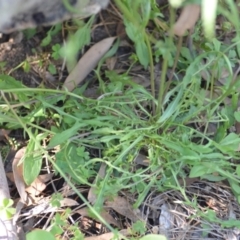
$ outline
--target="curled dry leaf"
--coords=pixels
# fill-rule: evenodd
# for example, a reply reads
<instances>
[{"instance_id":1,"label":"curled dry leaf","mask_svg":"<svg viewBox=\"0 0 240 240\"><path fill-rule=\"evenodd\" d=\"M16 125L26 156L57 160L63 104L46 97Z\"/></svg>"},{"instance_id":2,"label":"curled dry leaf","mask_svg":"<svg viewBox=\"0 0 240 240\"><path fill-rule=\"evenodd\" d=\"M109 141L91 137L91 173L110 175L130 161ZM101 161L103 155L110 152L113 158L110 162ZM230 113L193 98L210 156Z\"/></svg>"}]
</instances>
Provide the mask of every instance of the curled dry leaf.
<instances>
[{"instance_id":1,"label":"curled dry leaf","mask_svg":"<svg viewBox=\"0 0 240 240\"><path fill-rule=\"evenodd\" d=\"M17 151L17 152L15 155L12 165L13 172L15 184L22 201L22 202L27 203L28 198L27 194L25 190L25 183L23 177L23 167L22 162L20 165L19 163L23 156L24 156L26 149L25 147Z\"/></svg>"},{"instance_id":2,"label":"curled dry leaf","mask_svg":"<svg viewBox=\"0 0 240 240\"><path fill-rule=\"evenodd\" d=\"M150 161L149 161L148 157L144 155L139 153L134 160L134 163L139 165L148 166L149 166Z\"/></svg>"},{"instance_id":3,"label":"curled dry leaf","mask_svg":"<svg viewBox=\"0 0 240 240\"><path fill-rule=\"evenodd\" d=\"M121 38L122 39L127 37L127 36L124 24L122 23L124 22L119 22L117 26L117 31L116 29L117 35L117 36Z\"/></svg>"},{"instance_id":4,"label":"curled dry leaf","mask_svg":"<svg viewBox=\"0 0 240 240\"><path fill-rule=\"evenodd\" d=\"M125 198L117 196L117 197L114 198L113 201L106 201L105 203L105 207L110 208L111 208L120 214L136 223L137 220L140 220L140 217L137 215L136 210L134 210L131 204Z\"/></svg>"},{"instance_id":5,"label":"curled dry leaf","mask_svg":"<svg viewBox=\"0 0 240 240\"><path fill-rule=\"evenodd\" d=\"M95 180L94 181L95 184L98 178L103 179L106 174L106 164L104 163L102 163L97 176ZM93 187L91 187L88 194L88 201L93 204L96 202L97 197L95 193L95 188Z\"/></svg>"},{"instance_id":6,"label":"curled dry leaf","mask_svg":"<svg viewBox=\"0 0 240 240\"><path fill-rule=\"evenodd\" d=\"M37 196L46 188L46 184L41 181L37 178L36 178L30 186L25 189L25 191L29 193L29 195L33 197L33 199L36 195Z\"/></svg>"},{"instance_id":7,"label":"curled dry leaf","mask_svg":"<svg viewBox=\"0 0 240 240\"><path fill-rule=\"evenodd\" d=\"M76 201L70 198L65 198L60 201L61 207L70 207L75 206L80 204Z\"/></svg>"},{"instance_id":8,"label":"curled dry leaf","mask_svg":"<svg viewBox=\"0 0 240 240\"><path fill-rule=\"evenodd\" d=\"M106 61L107 68L110 70L113 70L115 66L117 61L117 57L110 57L112 58L107 58Z\"/></svg>"},{"instance_id":9,"label":"curled dry leaf","mask_svg":"<svg viewBox=\"0 0 240 240\"><path fill-rule=\"evenodd\" d=\"M30 186L26 188L26 192L28 192L31 196L33 199L36 195L37 196L43 192L46 188L46 186L45 182L47 182L51 180L53 175L52 173L49 174L39 175L31 184Z\"/></svg>"},{"instance_id":10,"label":"curled dry leaf","mask_svg":"<svg viewBox=\"0 0 240 240\"><path fill-rule=\"evenodd\" d=\"M107 211L103 210L99 213L100 215L107 223L112 224L120 228L121 228L121 226L118 222L118 221L113 218ZM92 218L92 214L89 214L90 212L88 208L86 207L80 209L73 213L77 213L83 216L84 217L88 217Z\"/></svg>"},{"instance_id":11,"label":"curled dry leaf","mask_svg":"<svg viewBox=\"0 0 240 240\"><path fill-rule=\"evenodd\" d=\"M117 37L109 37L99 42L93 46L85 53L71 73L69 75L65 81L63 85L63 90L65 87L68 91L72 91L76 86L82 82L85 78L97 65L99 61L106 53L109 50L113 43L116 38Z\"/></svg>"},{"instance_id":12,"label":"curled dry leaf","mask_svg":"<svg viewBox=\"0 0 240 240\"><path fill-rule=\"evenodd\" d=\"M52 204L50 204L50 200L49 198L45 198L40 201L39 201L38 205L35 206L28 211L25 212L21 214L22 218L24 216L28 217L32 217L36 216L40 214L44 214L52 212L55 212L59 209L56 207L52 206Z\"/></svg>"},{"instance_id":13,"label":"curled dry leaf","mask_svg":"<svg viewBox=\"0 0 240 240\"><path fill-rule=\"evenodd\" d=\"M185 34L186 30L192 29L195 25L200 16L200 5L194 4L190 4L186 6L185 6L182 11L179 18L175 24L173 28L173 33L178 36L182 36Z\"/></svg>"},{"instance_id":14,"label":"curled dry leaf","mask_svg":"<svg viewBox=\"0 0 240 240\"><path fill-rule=\"evenodd\" d=\"M12 181L10 182L14 183L14 177L12 172L7 172L6 175L9 181Z\"/></svg>"},{"instance_id":15,"label":"curled dry leaf","mask_svg":"<svg viewBox=\"0 0 240 240\"><path fill-rule=\"evenodd\" d=\"M16 187L23 203L28 204L30 204L31 200L31 199L37 202L42 198L37 197L44 189L45 191L46 186L45 182L51 180L52 176L52 174L46 174L38 176L32 183L31 185L27 187L24 180L23 175L23 167L22 163L18 164L24 155L26 150L25 146L24 148L21 149L16 152L12 165L14 180ZM11 180L11 174L8 174L8 176ZM27 193L28 191L29 195L28 197Z\"/></svg>"},{"instance_id":16,"label":"curled dry leaf","mask_svg":"<svg viewBox=\"0 0 240 240\"><path fill-rule=\"evenodd\" d=\"M114 235L114 233L107 233L103 234L99 236L93 236L84 238L84 240L109 240L113 239ZM129 233L130 232L126 229L121 229L123 230L119 231L119 235L120 234L124 236L127 236Z\"/></svg>"},{"instance_id":17,"label":"curled dry leaf","mask_svg":"<svg viewBox=\"0 0 240 240\"><path fill-rule=\"evenodd\" d=\"M222 91L216 88L215 90L214 88L214 92L212 92L208 90L205 91L205 97L206 95L205 99L204 104L205 105L209 104L209 101L213 101L220 97L222 95ZM231 101L232 102L230 98L228 97L226 97L223 101L226 106L227 106L231 105Z\"/></svg>"},{"instance_id":18,"label":"curled dry leaf","mask_svg":"<svg viewBox=\"0 0 240 240\"><path fill-rule=\"evenodd\" d=\"M240 122L236 122L235 125L237 135L238 134L240 134Z\"/></svg>"},{"instance_id":19,"label":"curled dry leaf","mask_svg":"<svg viewBox=\"0 0 240 240\"><path fill-rule=\"evenodd\" d=\"M43 174L38 176L38 178L41 182L45 183L50 181L52 178L54 174L52 173L46 173L48 174Z\"/></svg>"},{"instance_id":20,"label":"curled dry leaf","mask_svg":"<svg viewBox=\"0 0 240 240\"><path fill-rule=\"evenodd\" d=\"M9 135L11 131L10 130L0 129L0 140L3 140L8 139L8 135Z\"/></svg>"}]
</instances>

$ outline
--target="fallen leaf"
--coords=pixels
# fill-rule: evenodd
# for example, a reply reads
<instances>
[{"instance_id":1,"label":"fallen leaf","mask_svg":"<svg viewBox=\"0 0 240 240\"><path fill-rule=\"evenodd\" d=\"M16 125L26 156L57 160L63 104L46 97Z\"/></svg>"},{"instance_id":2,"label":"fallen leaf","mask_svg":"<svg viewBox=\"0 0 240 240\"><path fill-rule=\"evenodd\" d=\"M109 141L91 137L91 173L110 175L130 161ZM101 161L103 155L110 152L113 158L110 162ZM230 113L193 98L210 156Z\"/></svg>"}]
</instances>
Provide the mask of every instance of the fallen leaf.
<instances>
[{"instance_id":1,"label":"fallen leaf","mask_svg":"<svg viewBox=\"0 0 240 240\"><path fill-rule=\"evenodd\" d=\"M106 61L107 68L110 70L113 70L115 66L117 61L117 57L110 57L112 58L107 58Z\"/></svg>"},{"instance_id":2,"label":"fallen leaf","mask_svg":"<svg viewBox=\"0 0 240 240\"><path fill-rule=\"evenodd\" d=\"M238 134L240 134L240 122L236 122L235 125L237 135Z\"/></svg>"},{"instance_id":3,"label":"fallen leaf","mask_svg":"<svg viewBox=\"0 0 240 240\"><path fill-rule=\"evenodd\" d=\"M120 228L121 227L118 221L113 218L107 211L103 209L99 214L100 214L100 215L107 223L112 224ZM92 218L92 216L93 215L89 214L89 210L86 206L85 208L80 209L74 212L75 213L77 213L83 216L84 217L88 217Z\"/></svg>"},{"instance_id":4,"label":"fallen leaf","mask_svg":"<svg viewBox=\"0 0 240 240\"><path fill-rule=\"evenodd\" d=\"M46 185L45 183L51 180L53 175L52 173L48 173L50 174L46 174L40 175L32 182L30 186L25 189L27 193L28 192L32 197L38 196L41 193L46 189Z\"/></svg>"},{"instance_id":5,"label":"fallen leaf","mask_svg":"<svg viewBox=\"0 0 240 240\"><path fill-rule=\"evenodd\" d=\"M36 178L29 187L28 187L24 190L30 194L30 196L37 196L41 193L46 189L46 184L42 182L39 178Z\"/></svg>"},{"instance_id":6,"label":"fallen leaf","mask_svg":"<svg viewBox=\"0 0 240 240\"><path fill-rule=\"evenodd\" d=\"M93 46L85 53L71 73L69 75L65 81L63 85L63 89L65 88L69 90L67 91L72 91L76 86L82 82L85 78L97 65L99 61L106 53L109 50L113 43L116 38L117 37L109 37L99 42Z\"/></svg>"},{"instance_id":7,"label":"fallen leaf","mask_svg":"<svg viewBox=\"0 0 240 240\"><path fill-rule=\"evenodd\" d=\"M134 160L134 163L138 165L149 166L150 161L149 161L148 157L144 155L139 153Z\"/></svg>"},{"instance_id":8,"label":"fallen leaf","mask_svg":"<svg viewBox=\"0 0 240 240\"><path fill-rule=\"evenodd\" d=\"M173 33L178 36L182 36L185 34L186 30L192 29L195 25L200 16L200 5L194 4L189 4L184 7L181 13L179 18L175 24L173 28Z\"/></svg>"},{"instance_id":9,"label":"fallen leaf","mask_svg":"<svg viewBox=\"0 0 240 240\"><path fill-rule=\"evenodd\" d=\"M12 172L7 172L6 175L9 181L10 180L13 184L14 182L14 177Z\"/></svg>"},{"instance_id":10,"label":"fallen leaf","mask_svg":"<svg viewBox=\"0 0 240 240\"><path fill-rule=\"evenodd\" d=\"M45 183L51 180L53 176L53 173L46 173L48 174L43 174L38 176L38 178L41 182Z\"/></svg>"},{"instance_id":11,"label":"fallen leaf","mask_svg":"<svg viewBox=\"0 0 240 240\"><path fill-rule=\"evenodd\" d=\"M9 135L11 131L10 130L0 129L0 139L1 141L4 140L8 139L8 135Z\"/></svg>"},{"instance_id":12,"label":"fallen leaf","mask_svg":"<svg viewBox=\"0 0 240 240\"><path fill-rule=\"evenodd\" d=\"M124 25L122 21L120 21L117 26L116 32L118 37L120 37L122 39L127 37L126 30Z\"/></svg>"},{"instance_id":13,"label":"fallen leaf","mask_svg":"<svg viewBox=\"0 0 240 240\"><path fill-rule=\"evenodd\" d=\"M110 240L114 237L114 233L106 233L104 234L103 234L99 236L93 236L84 238L84 240ZM129 233L130 232L126 229L121 229L123 230L119 231L120 234L126 237Z\"/></svg>"},{"instance_id":14,"label":"fallen leaf","mask_svg":"<svg viewBox=\"0 0 240 240\"><path fill-rule=\"evenodd\" d=\"M22 202L27 203L28 198L27 194L25 190L25 183L23 177L23 165L20 161L24 155L26 150L26 147L24 147L17 151L17 152L15 155L12 165L13 173L14 177L14 181L19 194L21 198Z\"/></svg>"},{"instance_id":15,"label":"fallen leaf","mask_svg":"<svg viewBox=\"0 0 240 240\"><path fill-rule=\"evenodd\" d=\"M60 201L61 207L69 207L78 205L80 204L76 201L70 198L65 198Z\"/></svg>"},{"instance_id":16,"label":"fallen leaf","mask_svg":"<svg viewBox=\"0 0 240 240\"><path fill-rule=\"evenodd\" d=\"M105 207L110 208L111 208L123 216L128 218L134 222L136 222L136 221L141 219L139 218L141 217L137 216L136 210L134 210L132 206L125 198L117 196L117 197L114 198L113 201L106 201L105 203Z\"/></svg>"},{"instance_id":17,"label":"fallen leaf","mask_svg":"<svg viewBox=\"0 0 240 240\"><path fill-rule=\"evenodd\" d=\"M204 105L210 104L209 103L209 101L213 101L220 97L221 95L222 97L222 92L221 90L216 88L216 90L215 88L213 92L212 92L208 90L205 91L205 98ZM231 101L232 102L230 98L228 97L226 97L223 101L226 106L227 106L231 105Z\"/></svg>"},{"instance_id":18,"label":"fallen leaf","mask_svg":"<svg viewBox=\"0 0 240 240\"><path fill-rule=\"evenodd\" d=\"M103 179L106 174L106 164L104 163L102 163L97 176L95 180L94 181L95 184L98 178ZM93 187L91 187L88 194L88 201L93 204L96 202L97 197L95 193L95 188Z\"/></svg>"},{"instance_id":19,"label":"fallen leaf","mask_svg":"<svg viewBox=\"0 0 240 240\"><path fill-rule=\"evenodd\" d=\"M32 208L27 211L25 211L21 213L21 217L26 216L31 218L40 214L42 214L56 212L58 211L58 208L54 206L50 203L50 198L48 197L44 198L41 198L43 199L39 200L38 204L36 205Z\"/></svg>"}]
</instances>

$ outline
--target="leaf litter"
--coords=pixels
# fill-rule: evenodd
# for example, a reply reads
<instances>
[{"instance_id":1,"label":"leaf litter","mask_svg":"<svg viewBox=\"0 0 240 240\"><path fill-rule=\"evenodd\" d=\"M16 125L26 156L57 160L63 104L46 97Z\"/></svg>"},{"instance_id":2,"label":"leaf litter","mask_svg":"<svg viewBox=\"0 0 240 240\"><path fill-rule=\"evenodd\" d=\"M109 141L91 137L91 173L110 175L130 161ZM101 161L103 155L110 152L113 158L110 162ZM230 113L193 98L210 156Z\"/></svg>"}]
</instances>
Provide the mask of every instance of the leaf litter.
<instances>
[{"instance_id":1,"label":"leaf litter","mask_svg":"<svg viewBox=\"0 0 240 240\"><path fill-rule=\"evenodd\" d=\"M123 236L132 236L132 233L128 231L130 226L140 220L146 225L146 233L162 234L169 239L237 239L240 233L238 229L232 228L238 221L239 217L239 206L226 181L216 183L195 177L196 178L182 178L177 179L177 190L173 190L164 192L158 192L157 189L151 188L146 197L139 208L134 209L132 205L136 200L136 196L132 193L123 191L111 199L104 199L104 209L100 214L106 222L119 228L120 232ZM29 197L31 198L27 205L22 208L17 220L30 229L43 226L42 222L40 225L36 224L47 217L49 221L43 221L45 227L56 213L64 211L66 207L71 207L72 211L71 219L72 223L79 223L82 227L82 231L88 235L85 239L112 239L114 235L98 220L92 217L91 213L74 193L70 194L73 198L65 197L59 201L60 205L53 207L49 196L49 185L53 186L50 192L61 191L56 185L63 180L58 180L52 173L52 169L48 169L49 173L40 175L34 181L29 187L23 181L21 168L18 162L21 157L18 156L19 152L15 156L19 160L12 165L14 180L19 195L23 202L26 202ZM76 67L67 77L63 85L68 91L72 91L88 77L101 59L111 47L115 38L115 32L113 35L100 41L91 47L80 59ZM174 33L179 36L183 36L186 31L194 27L199 16L200 9L196 5L184 8L174 27ZM130 51L126 51L122 56L108 58L106 62L106 67L109 71L115 69L120 73L126 71L125 66L129 67L131 63L128 58ZM135 66L130 73L135 81L143 86L150 91L149 73L140 66ZM134 161L134 168L147 167L150 165L149 154L138 154ZM87 192L89 203L94 204L98 195L97 195L95 187L86 187L78 190L82 192ZM221 94L215 95L210 91L206 91L206 99L216 100ZM223 71L218 80L221 84L226 84L228 75ZM204 132L208 132L209 125L202 120L202 125L196 128L204 128ZM94 91L94 86L90 90L93 98L98 98L100 94ZM99 172L98 178L103 178L107 171ZM231 98L226 98L225 106L230 106ZM201 73L204 82L209 80L206 76ZM97 58L91 56L100 51ZM72 84L72 78L79 79ZM80 215L80 218L73 217L74 214ZM87 224L83 226L83 220L87 221ZM160 75L158 66L156 66L158 73ZM34 223L29 220L35 218ZM132 43L127 38L128 44ZM122 39L120 46L124 44ZM216 178L220 176L216 172ZM18 151L24 151L23 148Z\"/></svg>"}]
</instances>

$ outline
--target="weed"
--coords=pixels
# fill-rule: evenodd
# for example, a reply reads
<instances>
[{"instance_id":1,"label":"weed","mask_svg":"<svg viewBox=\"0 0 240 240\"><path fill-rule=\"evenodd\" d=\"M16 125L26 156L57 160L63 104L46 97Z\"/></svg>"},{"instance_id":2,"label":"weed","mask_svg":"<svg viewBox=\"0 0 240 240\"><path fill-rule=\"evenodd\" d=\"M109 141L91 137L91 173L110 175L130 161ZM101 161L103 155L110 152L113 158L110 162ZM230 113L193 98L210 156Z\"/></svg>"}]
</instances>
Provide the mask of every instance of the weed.
<instances>
[{"instance_id":1,"label":"weed","mask_svg":"<svg viewBox=\"0 0 240 240\"><path fill-rule=\"evenodd\" d=\"M227 180L236 198L240 203L240 172L238 164L240 139L238 133L230 131L232 127L240 121L238 109L239 95L239 82L238 73L233 70L238 64L239 48L239 35L238 31L230 46L216 38L206 40L196 31L193 36L200 48L195 46L193 50L185 46L181 48L172 80L167 82L169 69L173 69L177 50L176 42L173 36L158 38L148 32L147 27L150 21L156 23L154 19L162 15L157 14L156 2L147 0L115 1L122 11L127 34L134 44L136 52L132 55L133 65L140 64L150 71L151 93L141 85L133 82L130 73L132 65L126 73L120 74L110 71L105 71L104 75L109 82L102 81L101 63L95 73L99 79L101 96L96 99L90 99L83 96L86 85L71 93L66 91L43 89L28 89L8 76L1 75L0 87L2 96L0 104L0 126L9 129L22 128L29 139L24 164L24 180L29 184L38 176L41 169L43 155L53 164L56 173L61 175L99 219L104 222L99 214L106 199L113 198L122 191L134 194L133 207L138 208L153 189L159 192L170 190L178 190L184 196L186 204L195 208L198 215L210 221L227 226L238 226L239 222L219 220L210 209L202 215L193 199L189 199L180 181L188 178L199 178L214 182ZM60 45L54 45L52 55L55 60L64 55L68 60L81 48L90 43L90 28L94 20L91 20L70 37L66 47L60 49ZM73 184L86 185L93 188L97 197L93 209ZM68 217L57 214L54 219L51 232L55 235L62 234L67 225L65 221ZM239 17L232 7L233 1L228 0L229 11L219 6L219 11L236 27L239 23ZM162 67L159 90L156 90L154 67L160 63ZM136 158L143 151L148 161L147 166L134 167ZM140 221L132 226L134 234L144 235L145 225ZM103 163L107 166L104 178L97 177L99 169ZM47 38L42 42L44 46L50 43L52 34L58 27L48 33ZM53 158L48 151L58 146L59 150ZM73 225L71 230L82 239L82 233ZM10 92L19 100L9 100L4 96ZM42 127L41 122L51 120L50 128ZM51 63L48 69L53 75L57 71ZM52 199L55 205L59 204L57 195ZM229 20L231 12L235 12L234 19ZM47 146L43 147L42 142L47 139ZM208 29L208 37L213 33ZM106 224L113 232L113 228ZM74 60L69 61L74 65Z\"/></svg>"},{"instance_id":2,"label":"weed","mask_svg":"<svg viewBox=\"0 0 240 240\"><path fill-rule=\"evenodd\" d=\"M9 199L2 199L2 201L0 207L0 212L1 218L6 219L11 219L16 212L16 209L12 207L13 205L13 200Z\"/></svg>"}]
</instances>

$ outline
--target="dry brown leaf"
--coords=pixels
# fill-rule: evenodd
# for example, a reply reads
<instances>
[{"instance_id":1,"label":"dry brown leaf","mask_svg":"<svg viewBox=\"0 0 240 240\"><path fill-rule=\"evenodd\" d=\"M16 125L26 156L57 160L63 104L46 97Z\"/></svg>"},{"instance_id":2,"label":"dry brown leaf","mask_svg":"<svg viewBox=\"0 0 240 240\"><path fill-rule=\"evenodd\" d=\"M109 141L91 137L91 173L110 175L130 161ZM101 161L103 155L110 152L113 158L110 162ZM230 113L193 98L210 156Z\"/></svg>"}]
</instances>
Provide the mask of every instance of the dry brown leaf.
<instances>
[{"instance_id":1,"label":"dry brown leaf","mask_svg":"<svg viewBox=\"0 0 240 240\"><path fill-rule=\"evenodd\" d=\"M42 200L43 196L44 195L39 195L46 189L46 185L45 182L47 182L52 179L53 174L51 173L49 174L39 175L31 184L30 186L26 187L25 191L29 194L29 200L30 198L33 202L37 203Z\"/></svg>"},{"instance_id":2,"label":"dry brown leaf","mask_svg":"<svg viewBox=\"0 0 240 240\"><path fill-rule=\"evenodd\" d=\"M146 88L150 86L149 76L145 76L140 74L135 74L137 75L131 76L132 81Z\"/></svg>"},{"instance_id":3,"label":"dry brown leaf","mask_svg":"<svg viewBox=\"0 0 240 240\"><path fill-rule=\"evenodd\" d=\"M236 122L235 125L237 135L238 134L240 134L240 122Z\"/></svg>"},{"instance_id":4,"label":"dry brown leaf","mask_svg":"<svg viewBox=\"0 0 240 240\"><path fill-rule=\"evenodd\" d=\"M107 211L103 209L100 214L100 215L107 223L112 224L120 228L121 228L121 226L118 221L113 218ZM89 211L87 207L80 209L75 212L76 213L77 213L85 217L89 217L92 218L92 215L89 214Z\"/></svg>"},{"instance_id":5,"label":"dry brown leaf","mask_svg":"<svg viewBox=\"0 0 240 240\"><path fill-rule=\"evenodd\" d=\"M9 173L6 173L7 178L13 183L14 183L14 177L12 172L7 172Z\"/></svg>"},{"instance_id":6,"label":"dry brown leaf","mask_svg":"<svg viewBox=\"0 0 240 240\"><path fill-rule=\"evenodd\" d=\"M113 201L106 201L105 203L105 207L110 208L111 208L123 216L127 218L128 218L134 222L135 222L141 218L137 216L136 211L137 210L134 210L132 206L125 198L117 196L117 197L114 198Z\"/></svg>"},{"instance_id":7,"label":"dry brown leaf","mask_svg":"<svg viewBox=\"0 0 240 240\"><path fill-rule=\"evenodd\" d=\"M69 207L78 205L80 204L76 201L70 198L65 198L60 201L61 207Z\"/></svg>"},{"instance_id":8,"label":"dry brown leaf","mask_svg":"<svg viewBox=\"0 0 240 240\"><path fill-rule=\"evenodd\" d=\"M68 197L76 194L76 192L66 183L64 183L63 187L57 191L64 197ZM87 189L78 188L78 189L81 193L86 192L89 190Z\"/></svg>"},{"instance_id":9,"label":"dry brown leaf","mask_svg":"<svg viewBox=\"0 0 240 240\"><path fill-rule=\"evenodd\" d=\"M110 57L112 58L107 58L106 61L107 68L110 70L113 70L115 66L117 61L117 57Z\"/></svg>"},{"instance_id":10,"label":"dry brown leaf","mask_svg":"<svg viewBox=\"0 0 240 240\"><path fill-rule=\"evenodd\" d=\"M51 180L53 175L54 174L51 173L47 174L39 175L33 182L30 186L26 188L26 191L32 196L36 196L40 194L40 193L46 189L46 185L45 183Z\"/></svg>"},{"instance_id":11,"label":"dry brown leaf","mask_svg":"<svg viewBox=\"0 0 240 240\"><path fill-rule=\"evenodd\" d=\"M7 174L8 178L15 183L16 186L22 201L26 204L27 197L29 201L30 199L26 193L26 192L30 194L28 195L37 202L39 199L37 196L43 192L46 188L46 186L45 182L47 182L51 179L53 175L52 173L48 174L40 175L33 181L31 185L27 187L24 181L23 174L23 165L18 163L23 156L25 152L26 148L22 148L17 152L15 156L12 164L13 174L13 180L12 178L12 174L10 173Z\"/></svg>"},{"instance_id":12,"label":"dry brown leaf","mask_svg":"<svg viewBox=\"0 0 240 240\"><path fill-rule=\"evenodd\" d=\"M127 36L126 32L125 27L122 21L120 21L117 26L117 31L116 29L117 36L121 38L122 39L127 37Z\"/></svg>"},{"instance_id":13,"label":"dry brown leaf","mask_svg":"<svg viewBox=\"0 0 240 240\"><path fill-rule=\"evenodd\" d=\"M38 178L41 182L45 183L51 180L53 176L53 173L46 173L48 174L43 174L38 176Z\"/></svg>"},{"instance_id":14,"label":"dry brown leaf","mask_svg":"<svg viewBox=\"0 0 240 240\"><path fill-rule=\"evenodd\" d=\"M224 85L228 84L228 78L229 78L231 73L229 71L227 68L222 68L220 73L218 75L217 71L212 71L210 72L206 69L201 70L200 73L203 80L208 81L209 81L209 80L213 75L217 80L214 84L218 86ZM205 63L202 63L202 67L204 64Z\"/></svg>"},{"instance_id":15,"label":"dry brown leaf","mask_svg":"<svg viewBox=\"0 0 240 240\"><path fill-rule=\"evenodd\" d=\"M84 240L111 240L114 236L114 234L112 233L106 233L99 236L93 236L84 238ZM119 231L120 234L126 237L129 233L130 232L126 229L121 229L123 230Z\"/></svg>"},{"instance_id":16,"label":"dry brown leaf","mask_svg":"<svg viewBox=\"0 0 240 240\"><path fill-rule=\"evenodd\" d=\"M0 140L4 140L8 139L8 135L9 135L11 131L10 130L0 129Z\"/></svg>"},{"instance_id":17,"label":"dry brown leaf","mask_svg":"<svg viewBox=\"0 0 240 240\"><path fill-rule=\"evenodd\" d=\"M190 4L186 6L185 6L182 11L179 18L175 24L173 28L173 33L178 36L182 36L185 34L186 30L192 29L195 25L200 16L200 5L194 4Z\"/></svg>"},{"instance_id":18,"label":"dry brown leaf","mask_svg":"<svg viewBox=\"0 0 240 240\"><path fill-rule=\"evenodd\" d=\"M28 187L24 190L30 194L30 196L37 196L41 193L46 189L46 184L42 182L39 178L36 178L29 187Z\"/></svg>"},{"instance_id":19,"label":"dry brown leaf","mask_svg":"<svg viewBox=\"0 0 240 240\"><path fill-rule=\"evenodd\" d=\"M149 166L150 161L149 161L148 157L142 154L138 154L134 160L134 163L139 165L148 166Z\"/></svg>"},{"instance_id":20,"label":"dry brown leaf","mask_svg":"<svg viewBox=\"0 0 240 240\"><path fill-rule=\"evenodd\" d=\"M117 37L109 37L99 42L93 46L85 53L71 73L69 75L65 81L63 85L63 89L65 88L69 90L67 91L72 91L76 86L82 82L85 78L97 65L99 61L106 53L109 50L113 43L116 38Z\"/></svg>"},{"instance_id":21,"label":"dry brown leaf","mask_svg":"<svg viewBox=\"0 0 240 240\"><path fill-rule=\"evenodd\" d=\"M221 96L222 96L222 92L218 89L214 89L214 90L213 94L211 91L207 90L205 91L205 95L206 95L205 99L208 99L208 100L205 100L204 105L205 105L209 104L209 98L210 100L210 101L215 100ZM226 106L231 105L231 101L232 102L230 98L228 97L226 97L223 101Z\"/></svg>"},{"instance_id":22,"label":"dry brown leaf","mask_svg":"<svg viewBox=\"0 0 240 240\"><path fill-rule=\"evenodd\" d=\"M24 156L26 148L24 147L17 151L17 152L14 158L12 165L13 173L14 177L14 181L19 194L21 198L22 202L27 203L28 198L27 194L25 190L25 183L23 177L23 166L22 162L20 165L19 163L22 157Z\"/></svg>"},{"instance_id":23,"label":"dry brown leaf","mask_svg":"<svg viewBox=\"0 0 240 240\"><path fill-rule=\"evenodd\" d=\"M95 184L98 178L103 179L106 174L106 164L104 163L102 163L97 176L95 180L94 181ZM88 201L93 204L96 202L97 197L95 193L95 188L93 187L91 187L88 194Z\"/></svg>"}]
</instances>

